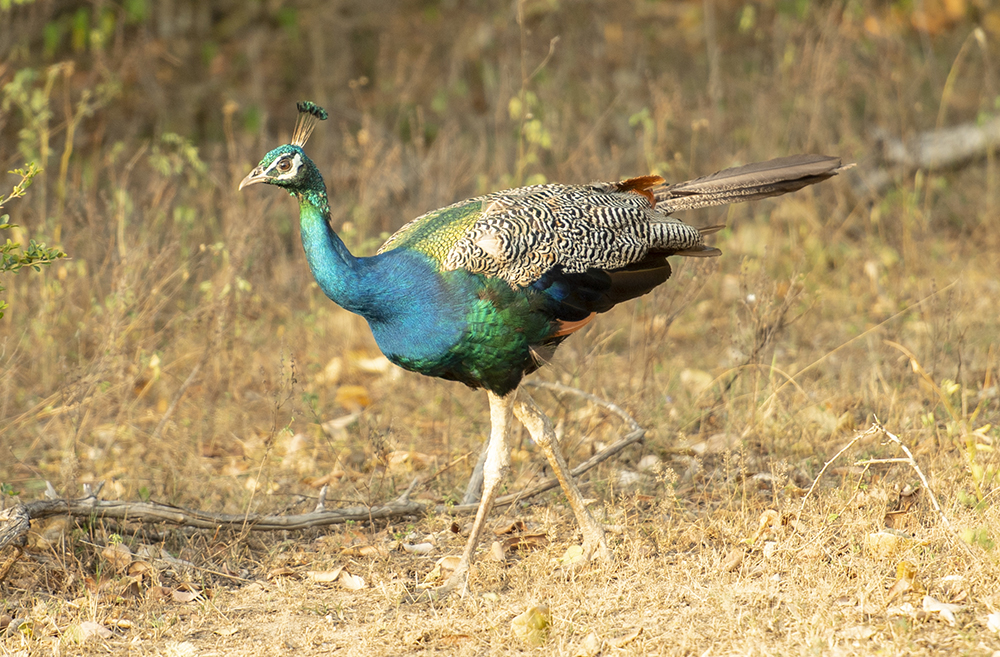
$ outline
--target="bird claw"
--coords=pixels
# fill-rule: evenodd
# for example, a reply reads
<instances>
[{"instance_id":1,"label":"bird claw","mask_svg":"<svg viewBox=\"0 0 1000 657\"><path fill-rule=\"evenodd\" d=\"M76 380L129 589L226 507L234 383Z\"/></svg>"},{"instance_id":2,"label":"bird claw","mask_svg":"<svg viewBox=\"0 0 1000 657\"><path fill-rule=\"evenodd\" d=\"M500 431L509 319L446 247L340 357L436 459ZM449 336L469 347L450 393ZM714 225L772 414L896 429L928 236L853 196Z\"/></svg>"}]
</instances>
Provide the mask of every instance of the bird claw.
<instances>
[{"instance_id":1,"label":"bird claw","mask_svg":"<svg viewBox=\"0 0 1000 657\"><path fill-rule=\"evenodd\" d=\"M600 561L605 562L610 561L612 557L612 553L603 534L598 538L590 537L586 539L583 544L583 554L585 561Z\"/></svg>"},{"instance_id":2,"label":"bird claw","mask_svg":"<svg viewBox=\"0 0 1000 657\"><path fill-rule=\"evenodd\" d=\"M607 542L607 534L605 528L602 524L592 520L593 524L582 519L580 523L583 534L583 556L586 561L601 561L606 562L612 560L613 554Z\"/></svg>"}]
</instances>

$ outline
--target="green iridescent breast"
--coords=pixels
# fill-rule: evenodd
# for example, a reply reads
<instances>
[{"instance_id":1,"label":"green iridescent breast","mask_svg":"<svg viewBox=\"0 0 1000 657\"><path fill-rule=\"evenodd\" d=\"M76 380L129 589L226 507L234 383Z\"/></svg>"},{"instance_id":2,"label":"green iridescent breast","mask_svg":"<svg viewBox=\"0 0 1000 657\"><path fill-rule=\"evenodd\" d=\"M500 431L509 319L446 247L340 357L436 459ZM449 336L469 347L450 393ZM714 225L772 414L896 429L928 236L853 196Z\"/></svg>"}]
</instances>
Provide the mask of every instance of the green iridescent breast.
<instances>
[{"instance_id":1,"label":"green iridescent breast","mask_svg":"<svg viewBox=\"0 0 1000 657\"><path fill-rule=\"evenodd\" d=\"M484 203L481 198L461 202L441 209L429 212L409 222L389 238L379 249L379 253L399 248L406 248L423 253L439 264L443 263L452 247L468 232L482 213Z\"/></svg>"}]
</instances>

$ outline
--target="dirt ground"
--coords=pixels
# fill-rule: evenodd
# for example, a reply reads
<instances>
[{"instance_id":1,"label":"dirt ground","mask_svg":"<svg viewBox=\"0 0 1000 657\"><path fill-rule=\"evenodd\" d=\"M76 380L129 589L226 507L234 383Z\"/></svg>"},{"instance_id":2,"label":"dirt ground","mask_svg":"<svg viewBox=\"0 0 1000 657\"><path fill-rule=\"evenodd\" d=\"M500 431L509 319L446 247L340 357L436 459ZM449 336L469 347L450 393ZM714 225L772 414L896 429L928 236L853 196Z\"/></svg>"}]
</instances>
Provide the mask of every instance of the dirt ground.
<instances>
[{"instance_id":1,"label":"dirt ground","mask_svg":"<svg viewBox=\"0 0 1000 657\"><path fill-rule=\"evenodd\" d=\"M948 127L985 137L1000 113L1000 7L987 0L757 0L437 2L179 0L69 3L0 1L0 159L6 171L32 161L42 169L23 197L4 202L0 243L42 241L69 254L38 271L0 272L0 438L0 507L98 492L103 501L158 503L206 513L289 515L327 509L387 504L407 490L434 513L286 531L206 529L89 515L35 519L25 550L0 584L0 655L687 655L1000 655L1000 386L1000 177L995 144L948 164L887 161L892 151ZM331 304L311 280L299 240L297 207L284 193L236 187L265 152L289 140L297 101L306 98L331 111L306 146L331 190L331 221L353 253L368 255L409 218L473 195L527 183L614 180L655 173L672 182L797 152L837 155L857 168L795 194L681 217L695 226L728 225L710 237L720 259L676 259L672 279L652 293L608 312L570 338L534 379L569 386L617 403L646 430L645 438L580 477L590 508L609 527L612 561L576 565L577 529L562 494L553 490L494 510L465 596L415 604L414 593L441 580L464 543L470 515L454 514L489 428L485 394L401 371L381 356L364 321ZM579 397L532 392L554 422L571 465L579 464L624 435L619 419ZM551 474L525 432L517 429L505 494L523 492ZM13 173L0 180L0 200L19 182Z\"/></svg>"}]
</instances>

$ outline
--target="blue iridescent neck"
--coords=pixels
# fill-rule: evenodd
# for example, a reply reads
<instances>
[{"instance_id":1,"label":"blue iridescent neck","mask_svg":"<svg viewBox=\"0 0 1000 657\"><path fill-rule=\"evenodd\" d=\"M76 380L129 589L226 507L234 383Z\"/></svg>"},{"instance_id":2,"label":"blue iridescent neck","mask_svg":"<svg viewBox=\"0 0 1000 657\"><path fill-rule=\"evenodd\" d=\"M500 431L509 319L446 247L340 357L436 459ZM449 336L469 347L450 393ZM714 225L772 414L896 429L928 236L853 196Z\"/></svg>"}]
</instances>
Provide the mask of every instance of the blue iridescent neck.
<instances>
[{"instance_id":1,"label":"blue iridescent neck","mask_svg":"<svg viewBox=\"0 0 1000 657\"><path fill-rule=\"evenodd\" d=\"M325 187L321 181L309 189L293 192L299 201L301 237L310 269L323 292L334 302L351 311L368 317L368 305L365 301L362 280L363 260L353 256L330 225L330 210Z\"/></svg>"},{"instance_id":2,"label":"blue iridescent neck","mask_svg":"<svg viewBox=\"0 0 1000 657\"><path fill-rule=\"evenodd\" d=\"M354 257L330 225L329 206L325 187L321 179L309 186L291 191L299 199L301 235L310 269L323 292L338 305L367 319L377 343L387 357L413 361L435 357L447 352L461 336L468 310L468 300L476 298L467 277L459 276L448 284L425 255L405 249L396 249L370 257Z\"/></svg>"}]
</instances>

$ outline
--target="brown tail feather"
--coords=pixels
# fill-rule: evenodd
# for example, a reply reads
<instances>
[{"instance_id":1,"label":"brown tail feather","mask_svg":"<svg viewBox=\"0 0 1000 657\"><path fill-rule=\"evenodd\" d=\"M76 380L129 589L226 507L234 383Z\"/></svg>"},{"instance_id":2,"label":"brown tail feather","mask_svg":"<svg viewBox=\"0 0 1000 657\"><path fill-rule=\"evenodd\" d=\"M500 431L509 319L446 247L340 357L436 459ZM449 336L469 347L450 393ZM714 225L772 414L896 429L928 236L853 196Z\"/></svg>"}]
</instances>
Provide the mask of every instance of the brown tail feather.
<instances>
[{"instance_id":1,"label":"brown tail feather","mask_svg":"<svg viewBox=\"0 0 1000 657\"><path fill-rule=\"evenodd\" d=\"M658 209L671 213L682 210L721 205L758 199L788 193L829 178L854 165L842 166L840 158L810 154L784 157L762 162L726 169L713 174L677 184L661 186L653 190Z\"/></svg>"}]
</instances>

